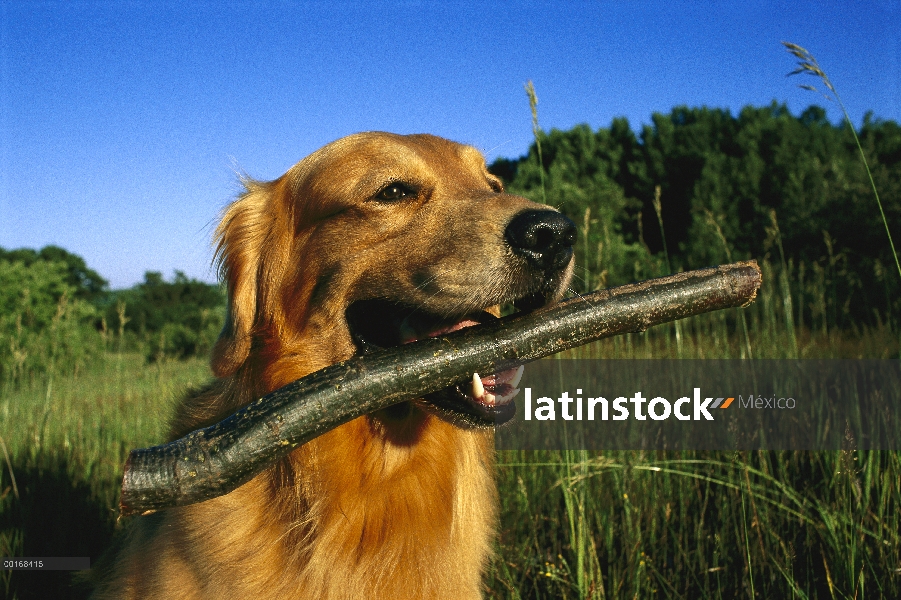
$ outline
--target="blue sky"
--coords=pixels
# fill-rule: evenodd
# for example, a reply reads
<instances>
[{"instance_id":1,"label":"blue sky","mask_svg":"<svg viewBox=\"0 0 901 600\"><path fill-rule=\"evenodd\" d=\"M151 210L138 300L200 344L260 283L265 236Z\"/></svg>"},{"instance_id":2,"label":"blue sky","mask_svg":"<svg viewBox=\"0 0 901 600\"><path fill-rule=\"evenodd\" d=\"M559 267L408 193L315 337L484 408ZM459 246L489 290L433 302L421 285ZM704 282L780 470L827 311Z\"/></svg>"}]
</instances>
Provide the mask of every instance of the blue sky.
<instances>
[{"instance_id":1,"label":"blue sky","mask_svg":"<svg viewBox=\"0 0 901 600\"><path fill-rule=\"evenodd\" d=\"M838 108L796 84L816 82L784 77L795 65L779 41L793 41L811 50L837 87L857 125L869 109L879 118L901 120L901 0L874 2L452 2L33 2L0 0L0 247L9 248L59 245L80 255L117 288L135 284L151 269L170 277L176 268L196 278L214 282L210 237L220 211L238 191L236 171L262 179L275 178L313 150L346 134L367 130L432 133L477 146L491 159L523 155L531 140L531 120L523 83L533 79L539 98L539 117L543 128L569 128L581 122L604 128L617 116L626 116L635 129L676 105L723 107L736 112L743 106L785 102L795 114L811 103L824 104L833 120L839 118Z\"/></svg>"}]
</instances>

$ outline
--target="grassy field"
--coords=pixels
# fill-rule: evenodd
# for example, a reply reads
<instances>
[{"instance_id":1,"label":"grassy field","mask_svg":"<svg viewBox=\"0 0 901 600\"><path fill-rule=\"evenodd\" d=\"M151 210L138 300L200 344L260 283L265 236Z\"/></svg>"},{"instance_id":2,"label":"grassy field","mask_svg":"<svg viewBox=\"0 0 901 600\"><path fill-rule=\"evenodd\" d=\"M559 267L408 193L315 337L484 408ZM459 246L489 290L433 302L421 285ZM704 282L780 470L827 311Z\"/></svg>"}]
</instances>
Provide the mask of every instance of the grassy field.
<instances>
[{"instance_id":1,"label":"grassy field","mask_svg":"<svg viewBox=\"0 0 901 600\"><path fill-rule=\"evenodd\" d=\"M59 377L49 390L46 380L17 388L0 388L0 430L8 455L0 474L0 553L4 556L90 556L94 561L110 541L115 525L122 465L129 449L159 443L165 436L165 421L171 401L190 386L203 383L210 376L205 360L175 361L147 365L143 354L109 354L77 376ZM61 571L46 573L0 571L0 593L10 598L81 598L86 594L68 588L70 573Z\"/></svg>"},{"instance_id":2,"label":"grassy field","mask_svg":"<svg viewBox=\"0 0 901 600\"><path fill-rule=\"evenodd\" d=\"M499 452L499 483L502 507L499 551L488 584L492 598L899 598L901 589L901 453L865 451L807 452L520 452ZM757 305L740 319L720 312L680 323L678 343L674 324L650 332L606 340L570 353L572 357L623 358L871 358L897 358L899 336L887 327L846 333L789 329L774 307L781 299L765 289Z\"/></svg>"},{"instance_id":3,"label":"grassy field","mask_svg":"<svg viewBox=\"0 0 901 600\"><path fill-rule=\"evenodd\" d=\"M498 456L502 514L497 556L485 581L488 598L901 598L901 454L893 452L601 452L504 452ZM98 556L114 532L121 467L129 448L157 443L164 438L164 424L171 401L190 386L203 383L209 376L204 360L147 362L142 354L109 353L78 374L0 387L0 433L3 443L0 473L0 554L7 556ZM742 358L804 357L897 358L898 334L888 326L841 333L821 327L799 329L780 311L785 302L768 287L750 310L710 315L594 344L569 356L607 358ZM68 587L70 573L0 572L0 591L9 598L81 598L85 591Z\"/></svg>"}]
</instances>

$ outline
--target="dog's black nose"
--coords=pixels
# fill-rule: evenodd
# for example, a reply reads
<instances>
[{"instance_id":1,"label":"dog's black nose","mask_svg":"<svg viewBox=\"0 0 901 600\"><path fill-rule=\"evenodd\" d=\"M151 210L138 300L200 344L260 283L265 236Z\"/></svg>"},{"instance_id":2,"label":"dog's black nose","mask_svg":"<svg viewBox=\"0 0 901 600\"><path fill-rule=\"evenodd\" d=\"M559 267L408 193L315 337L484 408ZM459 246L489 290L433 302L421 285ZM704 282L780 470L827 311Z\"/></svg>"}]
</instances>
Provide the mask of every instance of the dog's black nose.
<instances>
[{"instance_id":1,"label":"dog's black nose","mask_svg":"<svg viewBox=\"0 0 901 600\"><path fill-rule=\"evenodd\" d=\"M535 266L548 273L565 268L573 254L573 248L577 235L576 225L568 218L559 212L548 210L528 210L516 215L506 227L505 236L507 242L514 252L524 257Z\"/></svg>"}]
</instances>

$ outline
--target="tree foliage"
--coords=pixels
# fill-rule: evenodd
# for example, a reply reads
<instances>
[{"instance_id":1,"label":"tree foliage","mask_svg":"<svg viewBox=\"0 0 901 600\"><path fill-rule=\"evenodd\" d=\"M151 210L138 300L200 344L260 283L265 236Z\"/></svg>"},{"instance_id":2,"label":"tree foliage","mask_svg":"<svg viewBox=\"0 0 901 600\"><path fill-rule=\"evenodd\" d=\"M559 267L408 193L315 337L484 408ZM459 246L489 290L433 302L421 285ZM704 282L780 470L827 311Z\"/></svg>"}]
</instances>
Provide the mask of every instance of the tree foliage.
<instances>
[{"instance_id":1,"label":"tree foliage","mask_svg":"<svg viewBox=\"0 0 901 600\"><path fill-rule=\"evenodd\" d=\"M224 295L219 287L189 278L182 271L176 271L171 282L165 281L161 273L151 271L145 273L144 281L129 289L119 291L111 295L107 303L106 318L108 322L123 326L134 338L145 341L146 351L149 359L155 360L163 356L183 358L207 353L214 342L223 324L225 301Z\"/></svg>"},{"instance_id":2,"label":"tree foliage","mask_svg":"<svg viewBox=\"0 0 901 600\"><path fill-rule=\"evenodd\" d=\"M814 105L794 117L784 105L774 103L766 107L744 107L737 116L724 109L676 107L668 114L656 113L637 135L625 119L615 119L610 127L592 131L587 125L541 133L547 202L561 209L581 227L578 291L661 273L669 257L673 269L687 269L754 257L783 263L799 295L805 294L805 281L819 280L828 291L832 323L840 325L897 313L899 283L883 226L850 130L827 121L825 110ZM867 116L858 133L884 202L891 231L901 230L901 129L896 123ZM512 191L540 201L539 166L534 144L527 155L514 159L500 159L490 166ZM654 205L655 190L659 185L662 229Z\"/></svg>"},{"instance_id":3,"label":"tree foliage","mask_svg":"<svg viewBox=\"0 0 901 600\"><path fill-rule=\"evenodd\" d=\"M63 265L65 283L70 286L75 297L92 301L99 299L107 288L108 282L94 270L87 267L85 260L81 257L57 246L49 245L38 251L27 248L8 250L0 249L0 261L6 261L10 263L18 263L28 267L35 263L59 263Z\"/></svg>"},{"instance_id":4,"label":"tree foliage","mask_svg":"<svg viewBox=\"0 0 901 600\"><path fill-rule=\"evenodd\" d=\"M90 285L106 285L100 277L85 267L81 258L53 247L46 255L50 260L41 257L41 253L23 250L8 252L0 249L0 347L0 381L19 382L50 373L77 370L102 350L102 340L94 325L99 315L98 310L85 297L91 295ZM78 272L96 275L88 284L74 276L73 264Z\"/></svg>"},{"instance_id":5,"label":"tree foliage","mask_svg":"<svg viewBox=\"0 0 901 600\"><path fill-rule=\"evenodd\" d=\"M189 278L177 270L172 281L167 283L159 272L146 272L144 282L128 289L109 291L106 280L87 266L83 258L58 247L48 246L38 251L32 249L0 250L0 382L17 385L21 382L50 377L55 373L77 372L84 364L107 349L144 352L150 360L206 354L214 342L223 323L225 299L219 287Z\"/></svg>"}]
</instances>

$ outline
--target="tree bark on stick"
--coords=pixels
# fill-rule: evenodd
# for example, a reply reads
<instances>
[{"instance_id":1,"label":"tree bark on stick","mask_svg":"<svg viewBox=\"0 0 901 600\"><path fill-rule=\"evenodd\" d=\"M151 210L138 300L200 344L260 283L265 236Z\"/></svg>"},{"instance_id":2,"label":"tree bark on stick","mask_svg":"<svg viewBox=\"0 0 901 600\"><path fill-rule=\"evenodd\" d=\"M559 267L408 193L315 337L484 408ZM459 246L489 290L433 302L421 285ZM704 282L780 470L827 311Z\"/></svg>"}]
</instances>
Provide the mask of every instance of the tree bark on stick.
<instances>
[{"instance_id":1,"label":"tree bark on stick","mask_svg":"<svg viewBox=\"0 0 901 600\"><path fill-rule=\"evenodd\" d=\"M359 416L436 391L471 378L473 372L494 373L606 337L644 330L651 326L714 310L749 305L755 298L762 276L755 260L677 274L596 292L523 315L513 315L482 325L353 358L328 367L285 386L248 405L221 422L164 445L131 451L125 466L120 507L123 516L208 500L232 491L299 446L324 433Z\"/></svg>"}]
</instances>

